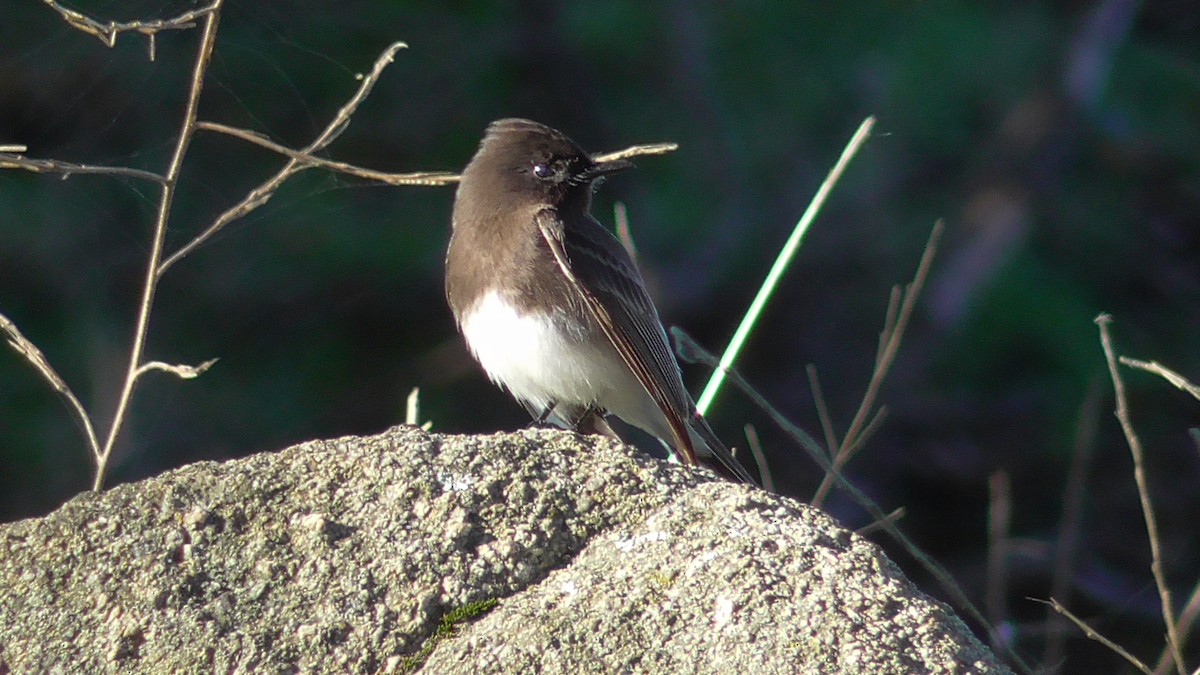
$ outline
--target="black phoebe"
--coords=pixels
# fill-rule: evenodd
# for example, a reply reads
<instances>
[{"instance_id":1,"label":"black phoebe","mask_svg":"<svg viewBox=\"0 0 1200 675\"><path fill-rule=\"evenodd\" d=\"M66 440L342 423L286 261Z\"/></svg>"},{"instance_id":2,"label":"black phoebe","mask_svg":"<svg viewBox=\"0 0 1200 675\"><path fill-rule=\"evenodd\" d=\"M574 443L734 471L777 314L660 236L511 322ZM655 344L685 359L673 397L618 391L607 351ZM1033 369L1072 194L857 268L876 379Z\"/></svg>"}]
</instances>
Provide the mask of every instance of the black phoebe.
<instances>
[{"instance_id":1,"label":"black phoebe","mask_svg":"<svg viewBox=\"0 0 1200 675\"><path fill-rule=\"evenodd\" d=\"M589 214L593 185L605 176L633 167L627 160L597 161L561 132L530 120L505 119L491 123L475 155L463 172L453 208L452 232L446 262L446 293L451 309L472 353L493 381L508 389L538 421L552 420L573 429L590 424L605 430L602 416L610 413L662 440L685 464L697 464L697 456L718 459L723 473L750 484L756 482L716 438L684 388L678 366L638 268L618 240Z\"/></svg>"}]
</instances>

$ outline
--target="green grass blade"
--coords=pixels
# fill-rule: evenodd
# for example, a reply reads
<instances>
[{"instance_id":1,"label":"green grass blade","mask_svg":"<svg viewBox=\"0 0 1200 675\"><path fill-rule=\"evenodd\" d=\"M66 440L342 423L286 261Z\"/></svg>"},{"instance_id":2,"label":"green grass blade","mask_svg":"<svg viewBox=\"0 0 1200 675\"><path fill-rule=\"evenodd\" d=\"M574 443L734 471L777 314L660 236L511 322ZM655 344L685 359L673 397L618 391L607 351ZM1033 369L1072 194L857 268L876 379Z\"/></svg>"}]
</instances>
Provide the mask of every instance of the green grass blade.
<instances>
[{"instance_id":1,"label":"green grass blade","mask_svg":"<svg viewBox=\"0 0 1200 675\"><path fill-rule=\"evenodd\" d=\"M799 247L806 232L849 162L868 138L875 122L874 116L865 119L845 147L840 157L823 182L783 247L720 360L719 367L715 370L697 402L697 408L701 415L706 414L726 378L727 371L731 368L763 309Z\"/></svg>"}]
</instances>

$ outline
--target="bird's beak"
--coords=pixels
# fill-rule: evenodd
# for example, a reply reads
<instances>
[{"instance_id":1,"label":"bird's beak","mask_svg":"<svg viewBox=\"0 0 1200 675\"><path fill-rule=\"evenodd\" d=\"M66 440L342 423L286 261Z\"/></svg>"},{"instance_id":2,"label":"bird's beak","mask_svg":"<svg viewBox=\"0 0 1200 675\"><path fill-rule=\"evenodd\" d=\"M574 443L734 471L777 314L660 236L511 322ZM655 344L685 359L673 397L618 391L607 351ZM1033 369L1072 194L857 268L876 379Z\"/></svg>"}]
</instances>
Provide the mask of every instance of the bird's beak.
<instances>
[{"instance_id":1,"label":"bird's beak","mask_svg":"<svg viewBox=\"0 0 1200 675\"><path fill-rule=\"evenodd\" d=\"M607 161L597 162L586 168L578 175L579 179L589 181L634 168L635 165L631 161L621 159Z\"/></svg>"}]
</instances>

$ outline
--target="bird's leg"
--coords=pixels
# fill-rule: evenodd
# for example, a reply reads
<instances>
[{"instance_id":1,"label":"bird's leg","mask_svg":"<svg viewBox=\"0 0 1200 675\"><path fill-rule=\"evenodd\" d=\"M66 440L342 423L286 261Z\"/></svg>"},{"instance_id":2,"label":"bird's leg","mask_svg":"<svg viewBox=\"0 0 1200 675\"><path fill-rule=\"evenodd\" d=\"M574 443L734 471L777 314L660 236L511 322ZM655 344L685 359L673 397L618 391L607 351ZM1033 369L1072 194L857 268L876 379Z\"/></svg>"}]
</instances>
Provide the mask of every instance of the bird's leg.
<instances>
[{"instance_id":1,"label":"bird's leg","mask_svg":"<svg viewBox=\"0 0 1200 675\"><path fill-rule=\"evenodd\" d=\"M557 406L557 401L551 401L540 414L536 419L537 425L544 425L554 411Z\"/></svg>"},{"instance_id":2,"label":"bird's leg","mask_svg":"<svg viewBox=\"0 0 1200 675\"><path fill-rule=\"evenodd\" d=\"M532 428L539 428L545 426L551 414L553 414L558 402L552 400L545 408L539 411L527 404L525 406L534 419L529 426Z\"/></svg>"},{"instance_id":3,"label":"bird's leg","mask_svg":"<svg viewBox=\"0 0 1200 675\"><path fill-rule=\"evenodd\" d=\"M593 435L602 435L620 441L620 438L607 422L605 418L607 411L593 406L585 410L580 416L573 426L574 430L579 433Z\"/></svg>"}]
</instances>

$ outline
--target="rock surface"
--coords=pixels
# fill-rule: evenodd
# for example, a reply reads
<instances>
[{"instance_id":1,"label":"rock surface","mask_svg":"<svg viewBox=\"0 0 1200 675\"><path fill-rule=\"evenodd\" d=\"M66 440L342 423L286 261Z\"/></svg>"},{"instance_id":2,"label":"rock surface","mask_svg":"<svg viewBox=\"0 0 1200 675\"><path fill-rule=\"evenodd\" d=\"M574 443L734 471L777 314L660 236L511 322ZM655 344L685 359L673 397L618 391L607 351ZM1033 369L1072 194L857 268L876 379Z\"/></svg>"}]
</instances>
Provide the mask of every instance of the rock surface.
<instances>
[{"instance_id":1,"label":"rock surface","mask_svg":"<svg viewBox=\"0 0 1200 675\"><path fill-rule=\"evenodd\" d=\"M920 593L875 546L803 504L652 459L612 441L555 431L528 431L484 437L439 435L398 427L378 436L317 441L228 463L192 465L143 482L78 497L44 518L0 525L0 673L179 672L416 672L1008 673L945 606Z\"/></svg>"}]
</instances>

